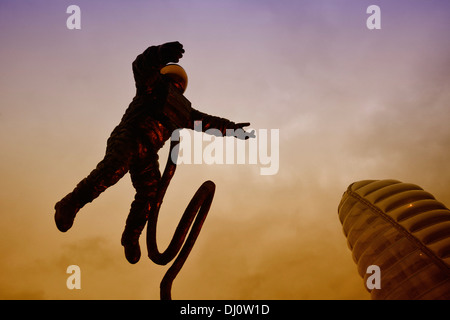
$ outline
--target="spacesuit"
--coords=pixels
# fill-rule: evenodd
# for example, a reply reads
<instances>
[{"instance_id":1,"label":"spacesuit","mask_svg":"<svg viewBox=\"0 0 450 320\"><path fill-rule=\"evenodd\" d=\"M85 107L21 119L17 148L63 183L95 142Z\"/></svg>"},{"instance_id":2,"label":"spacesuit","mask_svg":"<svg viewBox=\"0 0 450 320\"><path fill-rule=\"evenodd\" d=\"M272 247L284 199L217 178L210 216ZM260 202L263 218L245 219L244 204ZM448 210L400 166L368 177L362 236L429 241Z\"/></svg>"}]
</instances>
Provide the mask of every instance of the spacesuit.
<instances>
[{"instance_id":1,"label":"spacesuit","mask_svg":"<svg viewBox=\"0 0 450 320\"><path fill-rule=\"evenodd\" d=\"M178 42L170 42L162 45L149 47L135 59L132 66L136 87L136 95L123 116L120 123L115 127L107 141L106 152L104 158L91 173L76 186L74 190L55 205L55 220L57 227L60 231L65 232L70 229L77 213L83 206L98 197L104 190L118 182L129 171L132 183L136 191L121 239L121 243L124 247L127 260L131 263L135 263L140 259L139 237L147 221L151 199L155 197L161 177L158 159L158 151L171 136L177 126L162 114L162 110L168 85L174 85L182 94L187 84L187 76L185 79L175 72L160 73L168 63L177 63L184 53L183 46ZM194 130L194 121L202 121L202 130L205 131L212 128L220 130L225 137L227 129L241 129L250 123L235 123L226 119L209 115L191 108L185 127Z\"/></svg>"}]
</instances>

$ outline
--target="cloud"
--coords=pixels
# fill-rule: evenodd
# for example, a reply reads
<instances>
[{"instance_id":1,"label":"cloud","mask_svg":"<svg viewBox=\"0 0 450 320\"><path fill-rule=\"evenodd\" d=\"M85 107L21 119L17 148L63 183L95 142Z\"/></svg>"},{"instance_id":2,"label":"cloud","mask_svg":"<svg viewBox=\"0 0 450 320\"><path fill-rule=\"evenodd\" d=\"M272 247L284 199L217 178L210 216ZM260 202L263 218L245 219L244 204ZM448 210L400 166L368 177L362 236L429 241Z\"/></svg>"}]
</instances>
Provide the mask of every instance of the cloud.
<instances>
[{"instance_id":1,"label":"cloud","mask_svg":"<svg viewBox=\"0 0 450 320\"><path fill-rule=\"evenodd\" d=\"M166 195L159 232L162 246L170 238L181 213L199 185L208 178L216 182L217 188L211 211L191 255L174 283L174 298L199 298L366 299L367 295L354 265L337 217L337 206L343 191L354 181L369 178L392 178L419 184L446 204L450 205L448 157L449 133L448 125L449 79L448 9L410 1L395 5L382 0L382 30L371 32L365 28L365 9L363 4L304 1L280 5L276 2L228 2L218 5L197 1L192 9L182 4L165 7L166 2L129 6L82 3L82 28L79 33L67 32L65 25L65 8L38 6L38 13L19 4L5 22L9 31L3 35L2 84L3 89L0 133L2 149L0 219L1 234L0 291L4 299L159 299L159 282L169 266L156 266L145 256L145 241L141 241L144 255L138 265L130 265L124 258L120 236L134 192L128 177L83 209L73 229L68 234L60 234L53 225L53 205L93 168L103 155L107 137L122 115L134 92L130 63L147 45L174 40L185 41L186 53L183 59L191 80L187 96L202 111L239 121L249 121L257 129L280 129L280 170L276 176L261 177L257 166L180 166ZM82 290L72 292L66 288L66 267L72 264L80 265L82 275ZM162 18L168 9L180 24ZM161 156L161 168L167 156ZM29 51L30 42L37 46Z\"/></svg>"}]
</instances>

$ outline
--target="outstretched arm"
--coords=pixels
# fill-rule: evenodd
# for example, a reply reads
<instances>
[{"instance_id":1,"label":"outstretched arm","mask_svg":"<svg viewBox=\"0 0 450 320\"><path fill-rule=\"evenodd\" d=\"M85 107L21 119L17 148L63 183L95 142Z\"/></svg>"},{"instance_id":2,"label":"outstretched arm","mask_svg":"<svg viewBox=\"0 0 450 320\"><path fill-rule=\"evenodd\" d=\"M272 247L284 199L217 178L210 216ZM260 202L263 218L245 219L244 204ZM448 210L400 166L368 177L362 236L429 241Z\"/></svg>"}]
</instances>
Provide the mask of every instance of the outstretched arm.
<instances>
[{"instance_id":1,"label":"outstretched arm","mask_svg":"<svg viewBox=\"0 0 450 320\"><path fill-rule=\"evenodd\" d=\"M254 131L250 132L246 132L243 128L250 125L250 123L236 123L227 119L215 116L210 115L199 111L193 108L191 114L192 121L192 125L191 129L198 129L194 126L194 122L201 121L203 133L209 129L216 129L220 131L223 136L229 135L230 131L235 138L243 139L254 138L255 136Z\"/></svg>"}]
</instances>

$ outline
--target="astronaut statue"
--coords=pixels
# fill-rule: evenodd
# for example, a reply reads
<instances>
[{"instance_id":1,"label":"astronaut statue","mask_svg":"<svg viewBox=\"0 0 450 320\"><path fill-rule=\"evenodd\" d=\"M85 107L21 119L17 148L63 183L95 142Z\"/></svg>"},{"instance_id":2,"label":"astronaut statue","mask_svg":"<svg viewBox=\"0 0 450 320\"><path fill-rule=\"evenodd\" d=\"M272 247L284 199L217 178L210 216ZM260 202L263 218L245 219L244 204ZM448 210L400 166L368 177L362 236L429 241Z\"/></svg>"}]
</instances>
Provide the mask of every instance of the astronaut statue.
<instances>
[{"instance_id":1,"label":"astronaut statue","mask_svg":"<svg viewBox=\"0 0 450 320\"><path fill-rule=\"evenodd\" d=\"M217 129L225 136L227 129L237 130L249 125L249 123L236 123L226 119L206 114L192 108L185 108L178 114L170 116L165 110L168 98L173 96L169 90L177 90L180 97L187 87L187 76L184 70L177 64L184 52L183 46L178 42L171 42L156 46L150 46L142 54L138 55L132 65L136 88L136 94L126 111L119 124L115 127L107 141L106 152L104 158L90 174L78 184L72 192L56 203L54 216L57 228L64 233L72 227L76 214L83 206L97 198L104 190L118 182L129 170L131 177L132 183L136 191L121 239L127 260L133 264L139 261L141 253L138 241L141 233L147 222L150 200L155 197L161 177L158 159L158 151L171 136L174 131L180 127L180 122L183 128L194 129L194 121L202 121L202 130ZM254 133L247 133L237 138L247 138Z\"/></svg>"}]
</instances>

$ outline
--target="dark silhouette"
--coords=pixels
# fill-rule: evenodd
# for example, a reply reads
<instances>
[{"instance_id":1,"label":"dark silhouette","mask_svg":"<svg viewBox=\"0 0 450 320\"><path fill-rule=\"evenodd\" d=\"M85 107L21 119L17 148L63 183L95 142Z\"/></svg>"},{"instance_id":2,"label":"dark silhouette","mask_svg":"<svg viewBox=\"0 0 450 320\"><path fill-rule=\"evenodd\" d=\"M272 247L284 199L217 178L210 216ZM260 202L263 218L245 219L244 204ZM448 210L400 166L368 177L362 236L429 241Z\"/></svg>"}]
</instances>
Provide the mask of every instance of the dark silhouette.
<instances>
[{"instance_id":1,"label":"dark silhouette","mask_svg":"<svg viewBox=\"0 0 450 320\"><path fill-rule=\"evenodd\" d=\"M158 158L158 151L178 128L194 129L194 121L202 121L202 131L213 128L218 129L225 137L227 128L237 130L249 125L249 123L235 123L226 119L206 114L185 105L178 109L169 106L178 103L169 100L185 99L181 104L188 102L182 95L187 85L187 75L181 67L170 63L177 63L184 53L183 46L178 42L172 42L149 47L135 59L132 66L136 87L136 95L126 111L121 121L108 138L105 157L91 173L76 186L74 190L55 205L55 222L60 231L65 232L71 228L77 213L83 206L98 197L103 191L117 182L129 171L136 194L129 213L121 240L127 260L133 264L139 261L141 254L138 239L147 222L151 208L161 204L162 198L156 199L161 180ZM214 184L207 182L203 189L209 194L214 193ZM168 180L160 193L162 197L175 169L172 163ZM246 133L245 137L254 136L253 133ZM152 227L156 228L156 221L152 221ZM212 202L212 195L207 202Z\"/></svg>"}]
</instances>

